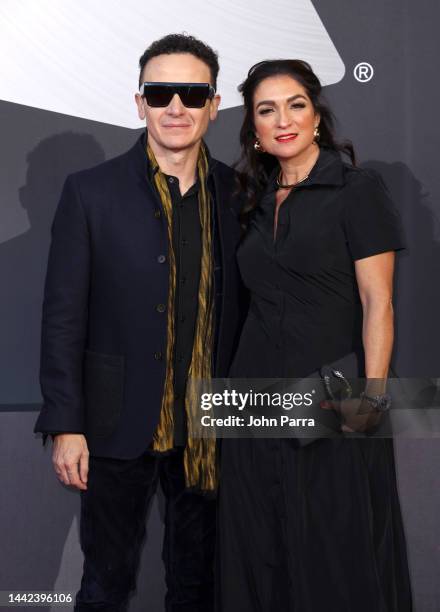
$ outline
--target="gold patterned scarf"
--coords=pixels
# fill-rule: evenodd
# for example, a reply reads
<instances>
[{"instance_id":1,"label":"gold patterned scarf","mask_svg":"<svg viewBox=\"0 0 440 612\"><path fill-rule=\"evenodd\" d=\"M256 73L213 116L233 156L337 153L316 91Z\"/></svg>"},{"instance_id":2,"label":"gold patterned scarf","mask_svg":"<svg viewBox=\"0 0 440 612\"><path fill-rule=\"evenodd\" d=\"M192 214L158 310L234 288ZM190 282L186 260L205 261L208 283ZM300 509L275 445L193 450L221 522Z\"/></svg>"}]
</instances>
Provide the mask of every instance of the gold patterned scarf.
<instances>
[{"instance_id":1,"label":"gold patterned scarf","mask_svg":"<svg viewBox=\"0 0 440 612\"><path fill-rule=\"evenodd\" d=\"M201 268L198 295L198 308L191 361L187 379L210 379L213 348L214 303L213 268L213 248L211 218L211 199L207 186L208 162L205 144L201 143L197 166L200 187L198 196L199 212L202 234ZM151 147L147 144L147 152L154 174L154 182L163 206L167 223L169 255L169 291L168 298L166 371L160 418L153 440L153 450L163 452L173 448L174 428L174 366L175 322L176 262L173 244L173 233L172 226L173 206L166 178L159 167ZM195 437L196 417L198 409L193 385L187 384L185 399L185 407L188 437L184 453L184 468L187 487L194 487L203 491L215 491L217 484L216 453L216 440L211 436Z\"/></svg>"}]
</instances>

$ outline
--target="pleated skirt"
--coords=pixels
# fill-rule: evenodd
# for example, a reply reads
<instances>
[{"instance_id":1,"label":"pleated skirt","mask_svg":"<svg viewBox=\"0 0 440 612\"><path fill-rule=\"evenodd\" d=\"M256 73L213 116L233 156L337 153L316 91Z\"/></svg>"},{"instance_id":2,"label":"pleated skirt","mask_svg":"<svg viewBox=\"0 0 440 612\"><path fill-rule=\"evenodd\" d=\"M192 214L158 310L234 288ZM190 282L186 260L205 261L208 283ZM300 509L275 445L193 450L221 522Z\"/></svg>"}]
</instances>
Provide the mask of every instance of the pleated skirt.
<instances>
[{"instance_id":1,"label":"pleated skirt","mask_svg":"<svg viewBox=\"0 0 440 612\"><path fill-rule=\"evenodd\" d=\"M320 440L299 449L294 440L280 439L222 440L219 500L216 597L217 612L411 612L412 602L405 539L397 488L393 444L391 439L352 439Z\"/></svg>"}]
</instances>

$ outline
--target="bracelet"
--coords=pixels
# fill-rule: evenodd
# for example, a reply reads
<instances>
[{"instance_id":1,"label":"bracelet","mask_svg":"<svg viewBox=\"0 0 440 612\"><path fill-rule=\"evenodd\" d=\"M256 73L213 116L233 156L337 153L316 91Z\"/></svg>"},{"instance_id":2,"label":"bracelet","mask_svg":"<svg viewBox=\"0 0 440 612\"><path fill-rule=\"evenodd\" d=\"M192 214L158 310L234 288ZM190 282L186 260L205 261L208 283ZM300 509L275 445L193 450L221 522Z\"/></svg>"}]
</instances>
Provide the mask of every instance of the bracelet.
<instances>
[{"instance_id":1,"label":"bracelet","mask_svg":"<svg viewBox=\"0 0 440 612\"><path fill-rule=\"evenodd\" d=\"M363 392L360 395L360 399L364 399L370 403L376 410L380 412L384 412L390 409L392 401L390 394L385 394L373 396L370 396Z\"/></svg>"}]
</instances>

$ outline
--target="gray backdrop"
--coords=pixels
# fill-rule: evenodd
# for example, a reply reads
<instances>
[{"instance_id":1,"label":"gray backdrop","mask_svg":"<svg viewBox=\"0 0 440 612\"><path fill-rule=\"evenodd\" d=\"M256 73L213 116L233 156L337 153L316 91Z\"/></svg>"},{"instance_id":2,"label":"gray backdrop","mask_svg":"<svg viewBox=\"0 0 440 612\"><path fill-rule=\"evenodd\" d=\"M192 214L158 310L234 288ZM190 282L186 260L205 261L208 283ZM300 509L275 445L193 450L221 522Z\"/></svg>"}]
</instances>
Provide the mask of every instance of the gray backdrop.
<instances>
[{"instance_id":1,"label":"gray backdrop","mask_svg":"<svg viewBox=\"0 0 440 612\"><path fill-rule=\"evenodd\" d=\"M128 149L139 134L134 131L0 101L1 148L0 153L0 461L2 502L0 508L0 590L54 590L74 593L78 589L82 560L78 542L79 495L60 486L51 471L50 452L32 432L40 399L38 384L39 331L43 282L49 239L49 227L66 174L98 163ZM347 69L342 81L327 88L327 96L339 120L338 133L353 139L361 164L379 169L402 215L406 231L408 248L399 258L396 293L397 346L395 360L397 371L403 376L440 376L439 358L440 252L440 175L437 166L439 84L434 66L439 54L438 33L440 5L423 0L416 4L407 0L341 0L337 3L314 0L314 4ZM440 611L440 527L438 523L440 444L434 440L400 440L396 446L399 486L409 548L410 565L417 612ZM163 611L163 573L160 555L162 532L163 501L160 492L151 509L138 585L129 610ZM222 111L206 140L215 156L230 164L237 156L237 137L242 114L241 107ZM359 83L353 76L353 67L364 61L374 66L374 77L367 83Z\"/></svg>"}]
</instances>

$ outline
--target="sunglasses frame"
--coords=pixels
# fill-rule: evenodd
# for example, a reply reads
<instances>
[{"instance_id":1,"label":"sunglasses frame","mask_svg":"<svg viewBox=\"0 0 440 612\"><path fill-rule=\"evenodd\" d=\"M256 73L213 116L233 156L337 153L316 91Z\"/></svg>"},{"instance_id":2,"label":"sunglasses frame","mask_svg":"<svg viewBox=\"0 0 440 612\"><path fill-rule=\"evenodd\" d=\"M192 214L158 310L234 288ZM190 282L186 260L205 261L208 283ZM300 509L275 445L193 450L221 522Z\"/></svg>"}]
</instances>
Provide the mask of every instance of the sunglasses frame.
<instances>
[{"instance_id":1,"label":"sunglasses frame","mask_svg":"<svg viewBox=\"0 0 440 612\"><path fill-rule=\"evenodd\" d=\"M146 99L147 104L153 108L166 108L170 103L174 95L177 94L181 100L182 104L187 108L204 108L207 99L212 100L215 95L215 88L210 83L190 82L144 82L141 88L141 96ZM167 104L161 105L151 105L148 101L145 91L148 86L163 87L171 92L171 96ZM188 106L183 100L177 89L188 88L205 89L207 93L202 105L195 105Z\"/></svg>"}]
</instances>

